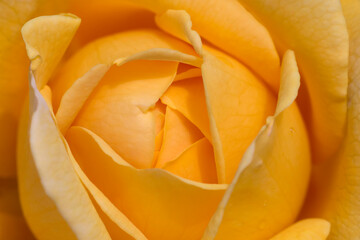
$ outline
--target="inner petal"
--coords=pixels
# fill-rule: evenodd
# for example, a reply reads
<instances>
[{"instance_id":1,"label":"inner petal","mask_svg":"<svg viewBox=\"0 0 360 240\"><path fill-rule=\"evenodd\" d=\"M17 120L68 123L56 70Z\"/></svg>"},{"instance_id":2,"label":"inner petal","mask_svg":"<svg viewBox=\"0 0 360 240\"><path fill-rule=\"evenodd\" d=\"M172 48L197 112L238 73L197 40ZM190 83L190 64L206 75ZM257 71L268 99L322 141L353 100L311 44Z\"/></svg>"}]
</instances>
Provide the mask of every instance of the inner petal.
<instances>
[{"instance_id":1,"label":"inner petal","mask_svg":"<svg viewBox=\"0 0 360 240\"><path fill-rule=\"evenodd\" d=\"M104 77L85 104L74 122L74 126L82 126L91 130L97 134L113 147L115 151L131 164L139 168L149 168L153 166L153 157L155 145L155 138L161 126L157 126L157 117L159 111L151 110L160 97L166 90L173 80L175 76L177 68L177 62L149 61L134 61L119 67L114 66Z\"/></svg>"},{"instance_id":2,"label":"inner petal","mask_svg":"<svg viewBox=\"0 0 360 240\"><path fill-rule=\"evenodd\" d=\"M207 183L217 183L217 177L216 168L213 149L211 144L206 138L202 138L196 142L183 152L178 158L173 161L167 163L163 168L164 169L177 175L191 180Z\"/></svg>"},{"instance_id":3,"label":"inner petal","mask_svg":"<svg viewBox=\"0 0 360 240\"><path fill-rule=\"evenodd\" d=\"M195 126L179 112L173 109L168 106L166 110L164 129L164 135L161 149L158 158L156 167L162 168L166 163L176 159L183 151L191 145L198 140L203 137L203 135L196 126Z\"/></svg>"},{"instance_id":4,"label":"inner petal","mask_svg":"<svg viewBox=\"0 0 360 240\"><path fill-rule=\"evenodd\" d=\"M205 137L211 142L211 137L208 116L205 97L204 88L202 78L199 77L173 83L161 98L161 101L169 106L174 109L180 112L188 119L197 127L198 127Z\"/></svg>"}]
</instances>

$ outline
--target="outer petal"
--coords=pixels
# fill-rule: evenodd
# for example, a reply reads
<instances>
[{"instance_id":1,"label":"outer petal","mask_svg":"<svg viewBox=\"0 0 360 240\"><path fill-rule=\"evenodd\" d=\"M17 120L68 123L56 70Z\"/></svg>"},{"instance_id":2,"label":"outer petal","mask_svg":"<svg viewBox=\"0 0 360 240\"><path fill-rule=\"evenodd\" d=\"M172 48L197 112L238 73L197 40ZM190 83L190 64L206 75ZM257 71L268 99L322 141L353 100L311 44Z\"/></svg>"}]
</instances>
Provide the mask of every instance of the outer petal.
<instances>
[{"instance_id":1,"label":"outer petal","mask_svg":"<svg viewBox=\"0 0 360 240\"><path fill-rule=\"evenodd\" d=\"M19 180L21 203L28 222L37 238L42 239L68 239L92 239L97 238L110 239L109 235L91 203L90 199L73 169L62 139L54 121L54 117L47 104L37 88L36 84L41 85L45 84L56 64L60 59L66 48L79 22L74 16L61 16L40 17L27 23L23 30L24 38L26 38L27 49L32 61L32 70L37 73L38 80L37 84L32 74L30 82L30 120L29 122L25 111L19 139L18 158ZM50 37L46 43L41 44L34 34L41 36ZM57 39L47 35L50 33L63 33ZM48 51L55 51L53 58ZM58 234L63 232L63 236Z\"/></svg>"},{"instance_id":2,"label":"outer petal","mask_svg":"<svg viewBox=\"0 0 360 240\"><path fill-rule=\"evenodd\" d=\"M36 87L34 79L32 78L30 92L30 108L31 123L27 118L26 110L24 113L19 139L18 156L18 169L20 193L22 207L26 218L33 232L38 239L84 239L99 238L110 239L108 234L103 224L97 214L85 190L81 184L74 171L62 140L54 122L53 117L45 101Z\"/></svg>"},{"instance_id":3,"label":"outer petal","mask_svg":"<svg viewBox=\"0 0 360 240\"><path fill-rule=\"evenodd\" d=\"M4 177L15 176L16 172L15 166L16 164L15 157L16 133L18 121L20 114L20 110L26 96L28 73L28 66L29 61L26 55L25 47L20 32L22 25L31 18L41 14L48 14L54 11L63 11L65 5L67 1L57 0L53 1L37 0L16 1L2 0L0 3L0 78L0 162L0 177Z\"/></svg>"},{"instance_id":4,"label":"outer petal","mask_svg":"<svg viewBox=\"0 0 360 240\"><path fill-rule=\"evenodd\" d=\"M323 217L329 221L332 225L329 239L333 240L352 239L358 239L360 235L360 229L359 225L360 219L360 203L359 199L360 193L360 104L360 96L359 92L360 88L360 2L356 0L343 0L342 2L350 36L350 69L349 74L350 82L348 90L349 96L348 107L347 130L346 138L336 158L322 166L317 166L314 172L314 179L305 210L305 216L316 216Z\"/></svg>"},{"instance_id":5,"label":"outer petal","mask_svg":"<svg viewBox=\"0 0 360 240\"><path fill-rule=\"evenodd\" d=\"M0 239L16 240L29 239L34 239L23 217L20 206L18 193L17 184L16 180L8 179L0 179Z\"/></svg>"},{"instance_id":6,"label":"outer petal","mask_svg":"<svg viewBox=\"0 0 360 240\"><path fill-rule=\"evenodd\" d=\"M134 5L123 0L116 1L112 0L71 0L67 11L76 15L82 19L82 23L72 44L72 50L76 50L80 45L80 47L89 42L100 37L119 32L142 28L156 28L154 13L146 9Z\"/></svg>"},{"instance_id":7,"label":"outer petal","mask_svg":"<svg viewBox=\"0 0 360 240\"><path fill-rule=\"evenodd\" d=\"M330 226L329 222L326 221L321 219L306 219L308 220L303 220L292 225L278 234L274 237L269 240L305 240L326 240L328 235L329 235L330 230Z\"/></svg>"},{"instance_id":8,"label":"outer petal","mask_svg":"<svg viewBox=\"0 0 360 240\"><path fill-rule=\"evenodd\" d=\"M347 86L348 80L347 74L348 62L348 36L345 22L339 0L330 0L326 1L320 0L303 1L293 0L271 0L267 1L259 0L239 0L264 23L277 41L282 51L290 48L296 52L300 70L304 78L309 96L310 104L303 102L303 112L310 124L310 131L313 144L314 161L326 160L333 155L339 147L344 134L345 127Z\"/></svg>"},{"instance_id":9,"label":"outer petal","mask_svg":"<svg viewBox=\"0 0 360 240\"><path fill-rule=\"evenodd\" d=\"M199 0L195 1L189 0L176 1L170 0L127 0L130 2L138 4L158 14L162 14L169 9L185 10L192 18L194 29L203 37L221 49L233 55L262 77L274 90L277 90L279 85L279 58L274 46L272 40L267 31L261 24L239 4L234 0ZM158 25L171 33L174 33L171 28L175 27L171 23L163 22L160 15L157 19Z\"/></svg>"},{"instance_id":10,"label":"outer petal","mask_svg":"<svg viewBox=\"0 0 360 240\"><path fill-rule=\"evenodd\" d=\"M22 34L25 42L28 55L31 61L31 70L34 71L36 82L39 89L46 85L48 81L71 41L80 23L80 19L73 15L67 14L65 15L43 16L31 20L24 25L22 29Z\"/></svg>"},{"instance_id":11,"label":"outer petal","mask_svg":"<svg viewBox=\"0 0 360 240\"><path fill-rule=\"evenodd\" d=\"M310 169L310 156L308 140L305 127L298 109L294 101L297 92L291 89L297 89L300 78L299 74L289 74L289 72L297 71L295 59L293 52L289 51L284 56L282 67L282 82L280 91L278 107L286 106L282 112L277 111L277 115L268 118L267 123L245 153L234 179L224 196L202 239L241 239L252 240L265 239L270 237L294 221L302 204L306 191Z\"/></svg>"},{"instance_id":12,"label":"outer petal","mask_svg":"<svg viewBox=\"0 0 360 240\"><path fill-rule=\"evenodd\" d=\"M95 186L148 238L157 240L166 239L199 239L206 225L224 193L227 185L215 184L203 184L191 181L181 178L161 169L135 169L128 164L119 156L100 138L89 130L79 127L73 127L69 129L66 137L72 152L81 169Z\"/></svg>"}]
</instances>

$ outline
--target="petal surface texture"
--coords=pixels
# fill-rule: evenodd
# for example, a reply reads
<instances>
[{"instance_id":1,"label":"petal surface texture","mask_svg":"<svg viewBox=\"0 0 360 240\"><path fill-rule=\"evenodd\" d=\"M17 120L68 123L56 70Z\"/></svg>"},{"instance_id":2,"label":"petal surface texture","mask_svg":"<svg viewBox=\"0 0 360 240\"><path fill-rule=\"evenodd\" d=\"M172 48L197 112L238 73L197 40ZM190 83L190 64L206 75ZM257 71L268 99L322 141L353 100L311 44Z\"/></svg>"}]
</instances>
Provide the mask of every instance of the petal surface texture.
<instances>
[{"instance_id":1,"label":"petal surface texture","mask_svg":"<svg viewBox=\"0 0 360 240\"><path fill-rule=\"evenodd\" d=\"M264 123L265 123L266 117L274 113L275 105L275 98L269 90L245 67L237 61L221 52L204 47L204 62L202 66L202 70L206 102L214 148L219 181L221 183L230 183L234 176L243 155L246 149L251 143Z\"/></svg>"},{"instance_id":2,"label":"petal surface texture","mask_svg":"<svg viewBox=\"0 0 360 240\"><path fill-rule=\"evenodd\" d=\"M128 1L149 9L157 14L157 24L166 31L170 30L170 33L174 34L172 30L174 26L168 27L170 22L162 21L161 15L169 9L184 10L190 15L193 23L193 29L199 33L202 37L221 49L234 56L250 68L259 75L277 92L279 85L279 58L271 38L267 30L235 0L200 0L196 1L188 0L179 1L167 0L132 0Z\"/></svg>"},{"instance_id":3,"label":"petal surface texture","mask_svg":"<svg viewBox=\"0 0 360 240\"><path fill-rule=\"evenodd\" d=\"M294 102L299 84L300 76L298 72L293 51L288 51L284 56L281 74L281 85L279 95L279 106L286 106L282 112L278 112L275 116L268 118L267 123L261 130L259 134L244 155L233 181L229 186L217 210L209 224L202 239L244 239L249 240L266 239L272 236L294 221L302 205L307 188L308 180L310 173L310 156L309 145L305 127L297 106Z\"/></svg>"},{"instance_id":4,"label":"petal surface texture","mask_svg":"<svg viewBox=\"0 0 360 240\"><path fill-rule=\"evenodd\" d=\"M326 221L321 219L307 219L298 222L292 225L281 232L274 237L273 237L269 240L322 240L326 240L328 235L329 235L330 230L330 226L329 222Z\"/></svg>"},{"instance_id":5,"label":"petal surface texture","mask_svg":"<svg viewBox=\"0 0 360 240\"><path fill-rule=\"evenodd\" d=\"M73 168L62 137L56 125L52 111L38 89L38 85L44 85L62 56L80 21L75 16L63 15L55 15L35 18L23 26L22 32L26 41L27 48L31 64L29 102L25 108L19 135L18 160L18 174L21 204L30 227L38 239L63 239L64 235L68 239L111 239L97 212ZM49 100L51 96L47 90L42 92ZM35 36L44 36L44 39L38 39ZM33 71L38 78L36 82ZM40 44L46 38L46 43ZM52 58L49 51L54 54ZM54 33L55 37L50 34Z\"/></svg>"},{"instance_id":6,"label":"petal surface texture","mask_svg":"<svg viewBox=\"0 0 360 240\"><path fill-rule=\"evenodd\" d=\"M313 182L305 210L305 216L313 216L325 218L331 223L331 231L328 239L332 240L351 239L357 239L360 235L360 228L358 223L360 220L360 204L359 200L360 192L360 123L359 115L360 97L359 93L360 85L360 5L359 1L346 0L342 1L342 4L347 23L350 36L350 62L349 77L350 81L348 90L349 96L348 106L347 133L345 140L341 148L336 157L327 163L315 167Z\"/></svg>"},{"instance_id":7,"label":"petal surface texture","mask_svg":"<svg viewBox=\"0 0 360 240\"><path fill-rule=\"evenodd\" d=\"M320 0L304 1L272 0L268 1L256 0L238 0L267 27L282 51L291 49L295 51L301 73L304 79L307 92L309 96L310 104L304 101L302 111L309 124L312 143L313 161L317 162L325 160L334 155L344 137L345 129L348 76L348 53L349 49L347 29L340 2L336 0L324 1Z\"/></svg>"},{"instance_id":8,"label":"petal surface texture","mask_svg":"<svg viewBox=\"0 0 360 240\"><path fill-rule=\"evenodd\" d=\"M93 184L102 191L105 196L149 239L199 239L223 195L227 185L215 184L204 184L191 181L181 178L161 169L146 169L140 170L134 168L128 164L118 155L98 136L86 129L81 127L73 127L69 129L66 137L76 160L82 170Z\"/></svg>"},{"instance_id":9,"label":"petal surface texture","mask_svg":"<svg viewBox=\"0 0 360 240\"><path fill-rule=\"evenodd\" d=\"M25 45L20 31L23 24L32 18L42 14L50 14L56 11L63 11L67 1L58 0L52 1L35 0L23 1L13 1L5 0L0 2L0 70L0 156L0 177L14 177L16 174L16 139L18 119L20 118L21 109L27 94L28 84L28 67L29 61L26 54Z\"/></svg>"}]
</instances>

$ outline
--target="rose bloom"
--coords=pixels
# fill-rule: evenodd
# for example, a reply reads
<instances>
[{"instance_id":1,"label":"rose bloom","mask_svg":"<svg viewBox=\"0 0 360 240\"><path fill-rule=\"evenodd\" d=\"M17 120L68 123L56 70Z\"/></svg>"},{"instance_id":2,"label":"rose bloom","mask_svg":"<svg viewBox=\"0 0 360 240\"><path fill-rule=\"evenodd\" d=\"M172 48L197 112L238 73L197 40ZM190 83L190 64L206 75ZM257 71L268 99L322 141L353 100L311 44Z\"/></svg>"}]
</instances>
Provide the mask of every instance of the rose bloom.
<instances>
[{"instance_id":1,"label":"rose bloom","mask_svg":"<svg viewBox=\"0 0 360 240\"><path fill-rule=\"evenodd\" d=\"M75 1L3 0L0 4L0 178L0 239L152 239L157 240L187 239L237 239L252 240L311 239L353 240L360 239L360 93L360 2L356 0L197 0L131 0Z\"/></svg>"}]
</instances>

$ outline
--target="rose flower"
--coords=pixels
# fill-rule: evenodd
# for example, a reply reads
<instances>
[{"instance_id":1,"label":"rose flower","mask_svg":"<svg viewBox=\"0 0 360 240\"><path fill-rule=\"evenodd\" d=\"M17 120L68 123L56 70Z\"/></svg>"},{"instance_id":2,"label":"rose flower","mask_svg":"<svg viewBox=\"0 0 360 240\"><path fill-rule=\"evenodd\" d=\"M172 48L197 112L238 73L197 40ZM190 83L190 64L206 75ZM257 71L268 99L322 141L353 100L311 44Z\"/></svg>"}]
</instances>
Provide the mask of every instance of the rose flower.
<instances>
[{"instance_id":1,"label":"rose flower","mask_svg":"<svg viewBox=\"0 0 360 240\"><path fill-rule=\"evenodd\" d=\"M355 0L303 1L226 0L194 1L187 0L67 1L5 1L1 2L0 66L1 86L0 105L1 153L0 236L5 239L195 239L242 239L251 240L274 239L359 239L360 233L357 223L360 218L359 122L360 46L360 2Z\"/></svg>"}]
</instances>

